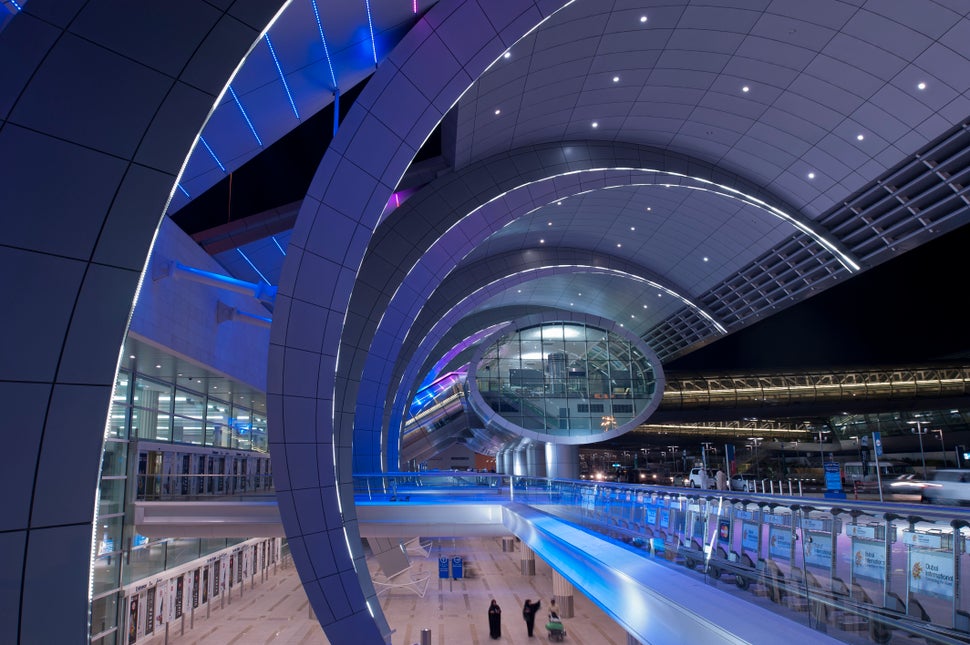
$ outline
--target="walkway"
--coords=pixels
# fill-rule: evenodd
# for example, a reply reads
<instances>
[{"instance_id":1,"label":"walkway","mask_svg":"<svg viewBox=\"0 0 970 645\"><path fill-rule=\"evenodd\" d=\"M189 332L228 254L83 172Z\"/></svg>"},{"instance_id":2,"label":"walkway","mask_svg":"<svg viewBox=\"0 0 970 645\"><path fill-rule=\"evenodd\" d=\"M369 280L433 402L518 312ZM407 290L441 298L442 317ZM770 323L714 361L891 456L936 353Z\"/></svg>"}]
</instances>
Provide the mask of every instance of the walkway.
<instances>
[{"instance_id":1,"label":"walkway","mask_svg":"<svg viewBox=\"0 0 970 645\"><path fill-rule=\"evenodd\" d=\"M538 614L534 639L527 638L520 610L526 598L541 599L545 607L552 594L552 573L550 567L536 557L536 576L523 576L520 572L520 551L503 552L500 538L451 538L435 542L429 558L412 556L413 567L420 573L428 573L433 576L424 599L407 590L397 589L381 595L381 604L393 630L392 645L412 645L420 642L422 629L431 629L433 645L483 645L493 643L520 645L548 642L547 634L540 628L546 615L544 607ZM173 623L168 643L178 645L204 645L325 644L329 643L315 619L310 618L308 602L294 567L289 565L253 588L245 588L241 598L235 592L231 605L213 608L208 620L203 613L195 616L195 629L190 629L187 620L184 637ZM627 645L627 633L577 590L574 600L574 617L565 619L567 641L577 645ZM437 579L437 559L441 556L462 555L465 563L465 578L453 581ZM503 638L495 641L488 637L487 607L494 597L503 609Z\"/></svg>"}]
</instances>

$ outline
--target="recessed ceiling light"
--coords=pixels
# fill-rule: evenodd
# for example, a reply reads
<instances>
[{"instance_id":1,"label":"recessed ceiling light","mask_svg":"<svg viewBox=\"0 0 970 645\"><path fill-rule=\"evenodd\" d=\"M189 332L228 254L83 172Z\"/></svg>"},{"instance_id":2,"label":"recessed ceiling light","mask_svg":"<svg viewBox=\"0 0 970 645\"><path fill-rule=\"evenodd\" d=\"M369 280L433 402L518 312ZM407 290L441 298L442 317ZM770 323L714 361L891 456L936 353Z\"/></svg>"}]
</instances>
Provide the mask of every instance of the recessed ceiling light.
<instances>
[{"instance_id":1,"label":"recessed ceiling light","mask_svg":"<svg viewBox=\"0 0 970 645\"><path fill-rule=\"evenodd\" d=\"M595 121L591 123L593 128L598 128L598 122Z\"/></svg>"},{"instance_id":2,"label":"recessed ceiling light","mask_svg":"<svg viewBox=\"0 0 970 645\"><path fill-rule=\"evenodd\" d=\"M497 108L494 112L495 115L500 115L501 113L501 109Z\"/></svg>"},{"instance_id":3,"label":"recessed ceiling light","mask_svg":"<svg viewBox=\"0 0 970 645\"><path fill-rule=\"evenodd\" d=\"M544 244L545 242L545 240L544 239L540 239L539 242L540 244Z\"/></svg>"},{"instance_id":4,"label":"recessed ceiling light","mask_svg":"<svg viewBox=\"0 0 970 645\"><path fill-rule=\"evenodd\" d=\"M642 15L640 18L640 22L642 23L646 23L647 21L648 20L646 15Z\"/></svg>"},{"instance_id":5,"label":"recessed ceiling light","mask_svg":"<svg viewBox=\"0 0 970 645\"><path fill-rule=\"evenodd\" d=\"M522 292L520 288L519 290L518 288L517 293L521 293Z\"/></svg>"},{"instance_id":6,"label":"recessed ceiling light","mask_svg":"<svg viewBox=\"0 0 970 645\"><path fill-rule=\"evenodd\" d=\"M635 231L636 229L636 227L635 226L631 226L630 229L630 231Z\"/></svg>"},{"instance_id":7,"label":"recessed ceiling light","mask_svg":"<svg viewBox=\"0 0 970 645\"><path fill-rule=\"evenodd\" d=\"M212 389L218 389L218 386L213 386Z\"/></svg>"},{"instance_id":8,"label":"recessed ceiling light","mask_svg":"<svg viewBox=\"0 0 970 645\"><path fill-rule=\"evenodd\" d=\"M921 90L921 91L926 89L926 84L925 82L921 82L917 84L917 89Z\"/></svg>"},{"instance_id":9,"label":"recessed ceiling light","mask_svg":"<svg viewBox=\"0 0 970 645\"><path fill-rule=\"evenodd\" d=\"M621 328L625 326L624 325L623 323L620 323L620 326Z\"/></svg>"},{"instance_id":10,"label":"recessed ceiling light","mask_svg":"<svg viewBox=\"0 0 970 645\"><path fill-rule=\"evenodd\" d=\"M620 78L619 76L614 76L612 79L613 82L615 83L619 82Z\"/></svg>"},{"instance_id":11,"label":"recessed ceiling light","mask_svg":"<svg viewBox=\"0 0 970 645\"><path fill-rule=\"evenodd\" d=\"M503 57L506 59L510 58L511 54L511 53L507 51L507 52L504 53Z\"/></svg>"},{"instance_id":12,"label":"recessed ceiling light","mask_svg":"<svg viewBox=\"0 0 970 645\"><path fill-rule=\"evenodd\" d=\"M578 292L578 296L582 296L582 293L580 292Z\"/></svg>"},{"instance_id":13,"label":"recessed ceiling light","mask_svg":"<svg viewBox=\"0 0 970 645\"><path fill-rule=\"evenodd\" d=\"M647 309L648 307L647 303L646 305L645 303L643 306L644 309Z\"/></svg>"},{"instance_id":14,"label":"recessed ceiling light","mask_svg":"<svg viewBox=\"0 0 970 645\"><path fill-rule=\"evenodd\" d=\"M857 135L857 140L860 141L864 140L864 135L860 133L860 134Z\"/></svg>"},{"instance_id":15,"label":"recessed ceiling light","mask_svg":"<svg viewBox=\"0 0 970 645\"><path fill-rule=\"evenodd\" d=\"M648 212L652 210L652 207L647 207L646 209Z\"/></svg>"},{"instance_id":16,"label":"recessed ceiling light","mask_svg":"<svg viewBox=\"0 0 970 645\"><path fill-rule=\"evenodd\" d=\"M815 177L815 173L813 172L809 172L807 176L808 176L809 179L814 179Z\"/></svg>"},{"instance_id":17,"label":"recessed ceiling light","mask_svg":"<svg viewBox=\"0 0 970 645\"><path fill-rule=\"evenodd\" d=\"M574 306L574 303L572 302L568 303L571 305L569 306Z\"/></svg>"},{"instance_id":18,"label":"recessed ceiling light","mask_svg":"<svg viewBox=\"0 0 970 645\"><path fill-rule=\"evenodd\" d=\"M622 244L621 243L617 243L617 248L621 248L622 246Z\"/></svg>"},{"instance_id":19,"label":"recessed ceiling light","mask_svg":"<svg viewBox=\"0 0 970 645\"><path fill-rule=\"evenodd\" d=\"M706 262L710 261L709 260L709 258L705 256L704 258L703 256L703 261Z\"/></svg>"},{"instance_id":20,"label":"recessed ceiling light","mask_svg":"<svg viewBox=\"0 0 970 645\"><path fill-rule=\"evenodd\" d=\"M135 355L131 355L128 357L132 360L133 360L137 357Z\"/></svg>"},{"instance_id":21,"label":"recessed ceiling light","mask_svg":"<svg viewBox=\"0 0 970 645\"><path fill-rule=\"evenodd\" d=\"M162 366L160 364L156 364L155 367L157 369L161 369Z\"/></svg>"},{"instance_id":22,"label":"recessed ceiling light","mask_svg":"<svg viewBox=\"0 0 970 645\"><path fill-rule=\"evenodd\" d=\"M556 205L561 207L562 203L561 201L557 201Z\"/></svg>"},{"instance_id":23,"label":"recessed ceiling light","mask_svg":"<svg viewBox=\"0 0 970 645\"><path fill-rule=\"evenodd\" d=\"M747 93L750 91L750 87L746 85L741 88L742 92Z\"/></svg>"},{"instance_id":24,"label":"recessed ceiling light","mask_svg":"<svg viewBox=\"0 0 970 645\"><path fill-rule=\"evenodd\" d=\"M550 220L548 223L547 221L547 226L552 226L552 222Z\"/></svg>"},{"instance_id":25,"label":"recessed ceiling light","mask_svg":"<svg viewBox=\"0 0 970 645\"><path fill-rule=\"evenodd\" d=\"M630 316L631 319L635 319L635 317L632 313Z\"/></svg>"}]
</instances>

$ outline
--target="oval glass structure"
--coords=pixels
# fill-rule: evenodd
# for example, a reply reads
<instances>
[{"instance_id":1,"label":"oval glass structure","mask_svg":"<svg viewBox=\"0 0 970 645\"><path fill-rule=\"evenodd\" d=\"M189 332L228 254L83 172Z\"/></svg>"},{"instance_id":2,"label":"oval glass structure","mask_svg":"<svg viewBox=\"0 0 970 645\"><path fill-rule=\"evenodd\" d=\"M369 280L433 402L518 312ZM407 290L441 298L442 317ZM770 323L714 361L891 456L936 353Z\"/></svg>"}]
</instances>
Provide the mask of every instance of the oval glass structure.
<instances>
[{"instance_id":1,"label":"oval glass structure","mask_svg":"<svg viewBox=\"0 0 970 645\"><path fill-rule=\"evenodd\" d=\"M658 407L663 391L664 377L657 355L638 338L615 326L607 329L584 322L562 320L537 323L503 332L477 352L472 359L467 384L470 404L488 429L555 443L591 443L622 434L644 421Z\"/></svg>"}]
</instances>

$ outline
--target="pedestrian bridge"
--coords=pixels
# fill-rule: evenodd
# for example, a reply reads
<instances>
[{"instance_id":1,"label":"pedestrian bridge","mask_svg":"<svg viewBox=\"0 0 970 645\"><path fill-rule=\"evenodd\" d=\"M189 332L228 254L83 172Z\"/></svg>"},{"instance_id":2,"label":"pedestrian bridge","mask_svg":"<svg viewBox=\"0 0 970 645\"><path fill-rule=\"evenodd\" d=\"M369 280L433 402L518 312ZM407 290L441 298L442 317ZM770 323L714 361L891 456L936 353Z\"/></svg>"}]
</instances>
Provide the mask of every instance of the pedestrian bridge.
<instances>
[{"instance_id":1,"label":"pedestrian bridge","mask_svg":"<svg viewBox=\"0 0 970 645\"><path fill-rule=\"evenodd\" d=\"M357 513L361 537L404 545L419 537L514 536L642 642L656 645L669 642L738 643L793 642L970 643L970 617L966 603L968 515L954 508L710 491L449 472L424 474L402 473L355 477ZM274 503L265 501L205 502L205 511L190 508L200 502L137 502L136 529L145 536L174 535L230 535L235 527L250 531L247 536L281 534Z\"/></svg>"}]
</instances>

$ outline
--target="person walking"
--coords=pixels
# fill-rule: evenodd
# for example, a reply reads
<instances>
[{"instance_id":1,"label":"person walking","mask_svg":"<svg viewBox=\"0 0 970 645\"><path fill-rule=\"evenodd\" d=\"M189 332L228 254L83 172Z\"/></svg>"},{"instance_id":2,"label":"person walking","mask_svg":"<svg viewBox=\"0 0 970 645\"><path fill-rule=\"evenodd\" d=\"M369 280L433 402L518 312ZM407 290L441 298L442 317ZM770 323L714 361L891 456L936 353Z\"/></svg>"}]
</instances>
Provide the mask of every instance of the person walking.
<instances>
[{"instance_id":1,"label":"person walking","mask_svg":"<svg viewBox=\"0 0 970 645\"><path fill-rule=\"evenodd\" d=\"M531 599L526 599L523 608L523 617L526 623L528 636L533 638L533 633L535 620L535 616L541 605L541 602L537 600L535 603L531 603Z\"/></svg>"},{"instance_id":2,"label":"person walking","mask_svg":"<svg viewBox=\"0 0 970 645\"><path fill-rule=\"evenodd\" d=\"M715 474L716 486L717 490L727 490L727 477L724 471L719 468Z\"/></svg>"},{"instance_id":3,"label":"person walking","mask_svg":"<svg viewBox=\"0 0 970 645\"><path fill-rule=\"evenodd\" d=\"M497 639L501 637L501 609L496 600L492 599L488 610L488 614L490 637L493 639Z\"/></svg>"}]
</instances>

